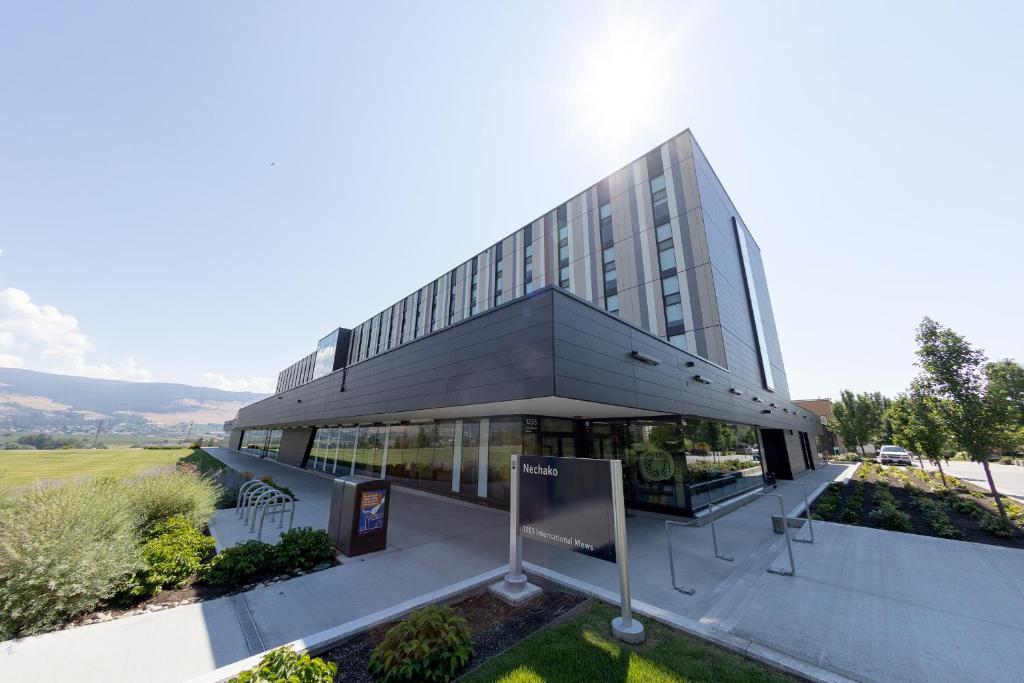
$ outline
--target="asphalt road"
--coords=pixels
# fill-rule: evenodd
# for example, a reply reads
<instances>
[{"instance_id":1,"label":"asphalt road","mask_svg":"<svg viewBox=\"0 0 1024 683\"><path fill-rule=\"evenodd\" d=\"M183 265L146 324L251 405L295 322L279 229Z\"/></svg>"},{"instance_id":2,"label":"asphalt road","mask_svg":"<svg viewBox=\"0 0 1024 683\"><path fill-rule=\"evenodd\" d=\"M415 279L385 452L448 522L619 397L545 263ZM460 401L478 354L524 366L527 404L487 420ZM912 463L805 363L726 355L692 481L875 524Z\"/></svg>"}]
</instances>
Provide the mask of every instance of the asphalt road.
<instances>
[{"instance_id":1,"label":"asphalt road","mask_svg":"<svg viewBox=\"0 0 1024 683\"><path fill-rule=\"evenodd\" d=\"M1024 467L994 463L990 463L990 467L998 492L1024 502ZM943 467L946 472L960 479L978 486L986 490L990 487L981 464L972 462L951 460L947 463L943 462ZM933 470L938 469L926 460L925 465L926 470Z\"/></svg>"}]
</instances>

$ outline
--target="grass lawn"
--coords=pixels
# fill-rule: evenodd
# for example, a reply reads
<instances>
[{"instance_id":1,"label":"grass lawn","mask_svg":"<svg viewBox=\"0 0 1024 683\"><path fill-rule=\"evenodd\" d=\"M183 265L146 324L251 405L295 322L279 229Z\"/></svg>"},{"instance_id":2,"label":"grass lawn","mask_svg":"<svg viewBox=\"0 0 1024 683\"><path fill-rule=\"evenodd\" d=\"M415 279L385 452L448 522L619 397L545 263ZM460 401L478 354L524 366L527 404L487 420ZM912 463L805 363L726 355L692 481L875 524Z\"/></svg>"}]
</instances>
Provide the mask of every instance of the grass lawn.
<instances>
[{"instance_id":1,"label":"grass lawn","mask_svg":"<svg viewBox=\"0 0 1024 683\"><path fill-rule=\"evenodd\" d=\"M580 681L612 681L665 682L702 681L712 682L790 681L794 679L758 663L645 618L646 642L640 646L626 645L612 637L610 623L619 610L604 604L596 604L590 610L557 626L541 630L485 664L464 679L469 683L497 682L502 683L576 683Z\"/></svg>"},{"instance_id":2,"label":"grass lawn","mask_svg":"<svg viewBox=\"0 0 1024 683\"><path fill-rule=\"evenodd\" d=\"M0 450L0 490L31 484L37 480L48 480L92 476L112 476L117 477L131 475L151 467L173 465L193 452L190 448L149 450L143 449L88 449L12 451Z\"/></svg>"}]
</instances>

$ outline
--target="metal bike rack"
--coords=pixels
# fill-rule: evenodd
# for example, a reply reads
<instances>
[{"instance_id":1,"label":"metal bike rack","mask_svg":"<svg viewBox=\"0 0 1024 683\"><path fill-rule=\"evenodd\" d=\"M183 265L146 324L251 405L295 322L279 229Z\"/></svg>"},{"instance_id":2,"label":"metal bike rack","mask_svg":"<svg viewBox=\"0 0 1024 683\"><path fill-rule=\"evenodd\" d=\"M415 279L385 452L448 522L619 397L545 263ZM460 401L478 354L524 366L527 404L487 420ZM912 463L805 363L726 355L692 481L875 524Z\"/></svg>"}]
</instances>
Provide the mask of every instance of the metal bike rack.
<instances>
[{"instance_id":1,"label":"metal bike rack","mask_svg":"<svg viewBox=\"0 0 1024 683\"><path fill-rule=\"evenodd\" d=\"M251 520L249 532L254 533L256 529L257 516L261 507L265 505L278 496L283 494L276 489L268 487L268 489L259 494L254 503L252 504L250 518Z\"/></svg>"},{"instance_id":2,"label":"metal bike rack","mask_svg":"<svg viewBox=\"0 0 1024 683\"><path fill-rule=\"evenodd\" d=\"M665 520L665 527L669 558L670 571L673 588L682 593L692 596L695 592L695 588L688 588L679 586L676 581L676 574L674 564L674 555L670 531L670 526L673 525L685 527L692 527L698 520L687 522L679 522L672 520ZM714 554L718 559L731 562L735 560L733 556L720 553L717 543L717 536L715 524L714 504L725 498L724 497L710 503L708 507L713 543Z\"/></svg>"},{"instance_id":3,"label":"metal bike rack","mask_svg":"<svg viewBox=\"0 0 1024 683\"><path fill-rule=\"evenodd\" d=\"M278 528L282 530L285 511L290 511L288 530L293 528L295 505L294 499L290 496L279 491L276 496L271 497L261 508L259 525L257 533L257 540L261 540L263 525L268 507L271 511L271 522L275 513L274 506L279 506L277 510L279 519Z\"/></svg>"},{"instance_id":4,"label":"metal bike rack","mask_svg":"<svg viewBox=\"0 0 1024 683\"><path fill-rule=\"evenodd\" d=\"M237 499L235 512L237 516L242 516L243 499L247 491L255 487L259 487L261 485L265 485L265 483L257 479L251 479L247 481L240 487Z\"/></svg>"},{"instance_id":5,"label":"metal bike rack","mask_svg":"<svg viewBox=\"0 0 1024 683\"><path fill-rule=\"evenodd\" d=\"M802 538L798 538L795 534L792 541L804 543L814 543L814 536L813 525L808 498L808 486L806 482L792 482L799 484L803 487L803 491L805 507L805 515L807 522L810 535L809 539ZM784 525L786 521L784 517Z\"/></svg>"},{"instance_id":6,"label":"metal bike rack","mask_svg":"<svg viewBox=\"0 0 1024 683\"><path fill-rule=\"evenodd\" d=\"M793 553L790 538L788 520L784 507L785 503L781 494L758 493L754 495L765 497L773 497L779 500L782 522L790 564L790 569L770 566L767 570L770 573L786 576L791 576L795 575L795 566Z\"/></svg>"},{"instance_id":7,"label":"metal bike rack","mask_svg":"<svg viewBox=\"0 0 1024 683\"><path fill-rule=\"evenodd\" d=\"M243 524L248 524L254 517L254 507L259 497L268 492L277 490L271 487L264 482L260 482L261 485L255 486L249 489L246 493L242 506L242 518Z\"/></svg>"}]
</instances>

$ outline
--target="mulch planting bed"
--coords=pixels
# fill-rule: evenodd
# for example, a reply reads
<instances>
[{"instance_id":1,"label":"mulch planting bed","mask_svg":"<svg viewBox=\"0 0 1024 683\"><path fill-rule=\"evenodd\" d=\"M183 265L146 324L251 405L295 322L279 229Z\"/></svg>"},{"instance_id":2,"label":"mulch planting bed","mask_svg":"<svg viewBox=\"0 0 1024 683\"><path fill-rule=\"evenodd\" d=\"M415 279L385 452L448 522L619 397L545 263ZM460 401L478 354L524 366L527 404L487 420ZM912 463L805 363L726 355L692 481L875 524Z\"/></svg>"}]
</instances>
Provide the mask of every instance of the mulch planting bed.
<instances>
[{"instance_id":1,"label":"mulch planting bed","mask_svg":"<svg viewBox=\"0 0 1024 683\"><path fill-rule=\"evenodd\" d=\"M545 587L544 594L520 607L513 609L489 593L478 594L451 605L456 613L466 619L473 634L473 655L466 669L468 672L569 611L587 599L582 596ZM334 662L339 667L335 680L350 683L372 683L373 679L366 670L372 652L396 621L378 627L358 636L319 656L326 661Z\"/></svg>"},{"instance_id":2,"label":"mulch planting bed","mask_svg":"<svg viewBox=\"0 0 1024 683\"><path fill-rule=\"evenodd\" d=\"M1011 522L1012 536L1002 537L985 528L985 521L992 522L1000 517L990 492L981 490L947 475L950 493L945 493L938 473L924 472L916 467L883 466L865 462L848 483L833 485L831 496L828 490L811 505L815 519L875 528L889 528L871 513L877 510L886 490L890 493L899 509L909 517L910 529L901 529L909 533L1024 549L1024 520ZM943 533L937 532L942 526L935 523L936 512L948 518L949 525ZM1003 496L1004 503L1012 503L1013 499ZM927 510L929 506L934 509L930 516ZM856 504L858 495L862 502Z\"/></svg>"}]
</instances>

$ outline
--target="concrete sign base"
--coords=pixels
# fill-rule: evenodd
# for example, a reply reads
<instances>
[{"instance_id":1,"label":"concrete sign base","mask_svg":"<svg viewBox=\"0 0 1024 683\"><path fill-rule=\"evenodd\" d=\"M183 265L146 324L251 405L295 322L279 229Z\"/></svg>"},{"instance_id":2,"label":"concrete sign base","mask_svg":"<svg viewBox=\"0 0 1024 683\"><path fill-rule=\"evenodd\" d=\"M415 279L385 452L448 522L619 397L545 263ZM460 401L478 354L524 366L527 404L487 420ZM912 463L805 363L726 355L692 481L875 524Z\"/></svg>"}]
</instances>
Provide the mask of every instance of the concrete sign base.
<instances>
[{"instance_id":1,"label":"concrete sign base","mask_svg":"<svg viewBox=\"0 0 1024 683\"><path fill-rule=\"evenodd\" d=\"M645 630L643 624L635 619L631 619L628 627L624 625L623 617L615 617L612 621L612 631L614 636L625 643L637 645L642 644L645 639Z\"/></svg>"},{"instance_id":2,"label":"concrete sign base","mask_svg":"<svg viewBox=\"0 0 1024 683\"><path fill-rule=\"evenodd\" d=\"M513 607L517 607L527 602L540 595L543 591L540 587L526 581L523 575L523 581L510 581L506 578L490 586L488 590L497 597L507 604Z\"/></svg>"}]
</instances>

